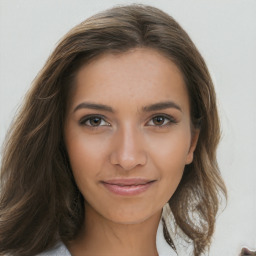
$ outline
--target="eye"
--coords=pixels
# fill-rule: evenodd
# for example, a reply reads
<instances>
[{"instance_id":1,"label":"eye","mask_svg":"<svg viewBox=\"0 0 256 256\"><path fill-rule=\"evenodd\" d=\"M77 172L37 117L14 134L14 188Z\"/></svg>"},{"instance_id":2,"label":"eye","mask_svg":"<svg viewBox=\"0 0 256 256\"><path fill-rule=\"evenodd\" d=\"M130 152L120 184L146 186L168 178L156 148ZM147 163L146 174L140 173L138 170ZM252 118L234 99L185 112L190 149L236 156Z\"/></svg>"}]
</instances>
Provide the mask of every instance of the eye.
<instances>
[{"instance_id":1,"label":"eye","mask_svg":"<svg viewBox=\"0 0 256 256\"><path fill-rule=\"evenodd\" d=\"M158 127L169 125L172 123L177 123L175 119L173 117L164 115L156 115L158 116L154 116L147 124L149 126L160 126Z\"/></svg>"},{"instance_id":2,"label":"eye","mask_svg":"<svg viewBox=\"0 0 256 256\"><path fill-rule=\"evenodd\" d=\"M104 120L104 118L100 116L86 116L81 119L79 123L82 125L87 126L93 127L106 126L110 126L110 124Z\"/></svg>"}]
</instances>

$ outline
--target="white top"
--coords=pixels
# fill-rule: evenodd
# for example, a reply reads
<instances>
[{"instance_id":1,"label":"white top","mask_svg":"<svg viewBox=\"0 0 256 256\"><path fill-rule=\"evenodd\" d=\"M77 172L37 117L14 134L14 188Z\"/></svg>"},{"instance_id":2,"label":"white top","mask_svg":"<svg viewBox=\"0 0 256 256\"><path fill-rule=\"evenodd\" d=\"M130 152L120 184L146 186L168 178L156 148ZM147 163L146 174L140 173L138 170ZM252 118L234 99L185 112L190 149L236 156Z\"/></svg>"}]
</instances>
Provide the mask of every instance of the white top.
<instances>
[{"instance_id":1,"label":"white top","mask_svg":"<svg viewBox=\"0 0 256 256\"><path fill-rule=\"evenodd\" d=\"M157 250L159 256L187 256L192 255L193 247L188 238L184 237L184 234L176 227L174 222L171 220L173 220L173 216L168 205L166 205L163 210L163 212L162 216L165 220L166 224L171 236L176 248L177 252L177 254L166 241L164 237L163 230L163 225L162 221L160 221L157 232L156 240L156 244ZM50 250L39 254L39 255L36 256L71 256L70 252L68 250L65 245L61 242L60 243ZM176 239L179 237L178 241Z\"/></svg>"}]
</instances>

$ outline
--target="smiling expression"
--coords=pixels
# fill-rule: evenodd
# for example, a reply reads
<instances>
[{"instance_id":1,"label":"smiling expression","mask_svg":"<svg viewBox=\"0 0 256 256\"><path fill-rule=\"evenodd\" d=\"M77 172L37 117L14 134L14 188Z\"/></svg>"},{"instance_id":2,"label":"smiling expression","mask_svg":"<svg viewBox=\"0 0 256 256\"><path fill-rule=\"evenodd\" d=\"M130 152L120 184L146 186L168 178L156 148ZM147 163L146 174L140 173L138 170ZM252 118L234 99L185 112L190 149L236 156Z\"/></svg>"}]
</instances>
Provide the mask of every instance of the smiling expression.
<instances>
[{"instance_id":1,"label":"smiling expression","mask_svg":"<svg viewBox=\"0 0 256 256\"><path fill-rule=\"evenodd\" d=\"M122 54L106 54L99 57L82 67L78 72L68 107L64 131L66 145L74 177L78 187L85 199L86 205L106 219L119 223L139 223L156 214L160 213L163 206L171 197L175 191L181 179L185 165L191 163L196 142L196 135L192 139L189 99L186 87L181 73L175 64L167 58L155 50L145 49L134 49Z\"/></svg>"}]
</instances>

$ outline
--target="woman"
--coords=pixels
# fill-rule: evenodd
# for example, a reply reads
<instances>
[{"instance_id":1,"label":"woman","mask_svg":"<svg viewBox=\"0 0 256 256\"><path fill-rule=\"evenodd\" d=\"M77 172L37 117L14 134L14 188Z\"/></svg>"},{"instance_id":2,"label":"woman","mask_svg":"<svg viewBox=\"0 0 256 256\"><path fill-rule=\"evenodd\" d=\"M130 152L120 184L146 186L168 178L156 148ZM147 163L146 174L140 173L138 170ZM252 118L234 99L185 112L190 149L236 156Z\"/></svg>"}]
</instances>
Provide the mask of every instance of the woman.
<instances>
[{"instance_id":1,"label":"woman","mask_svg":"<svg viewBox=\"0 0 256 256\"><path fill-rule=\"evenodd\" d=\"M216 157L216 149L220 135L219 122L213 85L205 62L186 33L170 16L153 7L137 5L112 8L94 16L74 28L64 37L50 57L34 83L8 137L3 157L1 170L0 247L1 256L7 253L14 255L103 255L201 255L209 249L221 194L226 195L226 189L219 172Z\"/></svg>"}]
</instances>

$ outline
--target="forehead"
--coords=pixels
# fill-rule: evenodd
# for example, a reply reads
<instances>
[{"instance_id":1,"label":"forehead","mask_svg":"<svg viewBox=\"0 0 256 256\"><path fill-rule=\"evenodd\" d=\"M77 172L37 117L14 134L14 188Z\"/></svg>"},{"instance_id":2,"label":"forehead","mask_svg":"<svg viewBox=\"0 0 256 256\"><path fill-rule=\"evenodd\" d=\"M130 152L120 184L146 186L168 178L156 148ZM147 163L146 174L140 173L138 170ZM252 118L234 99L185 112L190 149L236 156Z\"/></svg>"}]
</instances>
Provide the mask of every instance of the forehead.
<instances>
[{"instance_id":1,"label":"forehead","mask_svg":"<svg viewBox=\"0 0 256 256\"><path fill-rule=\"evenodd\" d=\"M103 55L84 65L78 72L76 78L74 92L72 96L72 103L77 104L85 100L94 102L114 105L118 108L121 105L133 103L138 106L142 104L146 105L159 101L166 101L170 100L179 102L182 108L188 108L188 95L185 83L182 74L176 65L169 59L157 51L152 49L142 48L136 48L127 52L119 54L108 53Z\"/></svg>"}]
</instances>

